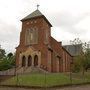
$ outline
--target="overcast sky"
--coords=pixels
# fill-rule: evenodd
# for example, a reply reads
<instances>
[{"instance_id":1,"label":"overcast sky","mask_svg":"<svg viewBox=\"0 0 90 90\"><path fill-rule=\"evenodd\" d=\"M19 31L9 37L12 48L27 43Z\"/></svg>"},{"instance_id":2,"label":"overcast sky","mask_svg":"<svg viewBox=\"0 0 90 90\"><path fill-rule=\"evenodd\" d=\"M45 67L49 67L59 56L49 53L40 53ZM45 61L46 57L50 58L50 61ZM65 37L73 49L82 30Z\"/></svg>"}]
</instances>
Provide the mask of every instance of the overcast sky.
<instances>
[{"instance_id":1,"label":"overcast sky","mask_svg":"<svg viewBox=\"0 0 90 90\"><path fill-rule=\"evenodd\" d=\"M0 0L0 43L3 48L6 49L7 52L14 51L15 51L15 47L17 47L19 43L19 36L21 29L21 24L20 20L32 12L36 10L36 5L38 4L40 5L39 9L47 18L53 26L52 29L52 36L59 41L62 41L64 45L65 44L68 44L70 40L73 40L75 38L79 38L84 41L89 41L90 39L90 0Z\"/></svg>"}]
</instances>

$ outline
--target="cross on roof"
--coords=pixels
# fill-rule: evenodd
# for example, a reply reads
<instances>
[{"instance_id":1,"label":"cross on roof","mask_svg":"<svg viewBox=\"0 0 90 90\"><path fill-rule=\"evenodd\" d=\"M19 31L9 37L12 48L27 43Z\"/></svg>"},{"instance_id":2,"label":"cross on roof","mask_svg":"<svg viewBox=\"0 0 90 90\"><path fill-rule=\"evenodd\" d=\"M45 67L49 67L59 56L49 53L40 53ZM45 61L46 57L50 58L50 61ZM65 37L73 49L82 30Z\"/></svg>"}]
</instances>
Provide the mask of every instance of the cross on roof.
<instances>
[{"instance_id":1,"label":"cross on roof","mask_svg":"<svg viewBox=\"0 0 90 90\"><path fill-rule=\"evenodd\" d=\"M40 5L38 3L37 6L37 11Z\"/></svg>"}]
</instances>

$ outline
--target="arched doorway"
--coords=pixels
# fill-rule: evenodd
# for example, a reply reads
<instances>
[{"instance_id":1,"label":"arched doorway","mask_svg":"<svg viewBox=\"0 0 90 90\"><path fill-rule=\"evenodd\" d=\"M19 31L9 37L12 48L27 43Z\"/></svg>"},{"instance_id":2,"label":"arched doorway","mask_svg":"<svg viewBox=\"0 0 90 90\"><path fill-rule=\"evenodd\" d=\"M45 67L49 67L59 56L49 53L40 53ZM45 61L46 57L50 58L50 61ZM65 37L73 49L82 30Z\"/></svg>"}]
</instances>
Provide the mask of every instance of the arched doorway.
<instances>
[{"instance_id":1,"label":"arched doorway","mask_svg":"<svg viewBox=\"0 0 90 90\"><path fill-rule=\"evenodd\" d=\"M38 66L38 56L36 54L34 57L34 65L35 67Z\"/></svg>"},{"instance_id":2,"label":"arched doorway","mask_svg":"<svg viewBox=\"0 0 90 90\"><path fill-rule=\"evenodd\" d=\"M26 63L26 57L24 55L22 58L22 67L25 67Z\"/></svg>"},{"instance_id":3,"label":"arched doorway","mask_svg":"<svg viewBox=\"0 0 90 90\"><path fill-rule=\"evenodd\" d=\"M32 58L29 54L28 59L28 66L31 66L32 64Z\"/></svg>"}]
</instances>

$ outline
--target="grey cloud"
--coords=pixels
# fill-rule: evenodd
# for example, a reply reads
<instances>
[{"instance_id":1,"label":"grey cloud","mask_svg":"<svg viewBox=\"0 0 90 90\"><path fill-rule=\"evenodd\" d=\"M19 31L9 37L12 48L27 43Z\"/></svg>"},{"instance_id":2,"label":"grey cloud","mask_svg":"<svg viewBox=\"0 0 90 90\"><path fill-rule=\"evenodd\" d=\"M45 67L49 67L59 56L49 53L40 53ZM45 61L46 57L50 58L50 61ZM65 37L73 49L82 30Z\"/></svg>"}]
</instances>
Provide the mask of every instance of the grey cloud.
<instances>
[{"instance_id":1,"label":"grey cloud","mask_svg":"<svg viewBox=\"0 0 90 90\"><path fill-rule=\"evenodd\" d=\"M76 16L73 15L73 14L66 12L54 13L56 12L52 13L54 12L48 14L48 16L51 16L49 18L53 25L58 26L72 26L78 23L85 18L85 17L90 16L90 13L84 13L80 15Z\"/></svg>"},{"instance_id":2,"label":"grey cloud","mask_svg":"<svg viewBox=\"0 0 90 90\"><path fill-rule=\"evenodd\" d=\"M9 51L15 50L16 45L17 46L19 39L19 29L17 28L15 27L17 26L11 25L0 20L0 42L1 46Z\"/></svg>"},{"instance_id":3,"label":"grey cloud","mask_svg":"<svg viewBox=\"0 0 90 90\"><path fill-rule=\"evenodd\" d=\"M86 30L84 29L74 28L76 27L70 26L64 26L66 27L62 26L61 26L65 32L68 32L74 35L82 35L86 33Z\"/></svg>"},{"instance_id":4,"label":"grey cloud","mask_svg":"<svg viewBox=\"0 0 90 90\"><path fill-rule=\"evenodd\" d=\"M77 35L86 33L86 30L77 28L75 28L75 25L79 23L79 22L85 18L90 15L90 13L84 13L78 16L75 16L69 13L65 12L61 12L59 13L49 13L50 18L49 16L49 18L52 23L54 26L55 27L60 27L64 28L65 31L73 34L77 34ZM51 16L52 16L52 17L51 18Z\"/></svg>"},{"instance_id":5,"label":"grey cloud","mask_svg":"<svg viewBox=\"0 0 90 90\"><path fill-rule=\"evenodd\" d=\"M11 40L9 41L14 41L20 36L18 35L19 31L17 27L16 29L16 26L12 25L2 22L0 22L0 41L5 40L3 41Z\"/></svg>"},{"instance_id":6,"label":"grey cloud","mask_svg":"<svg viewBox=\"0 0 90 90\"><path fill-rule=\"evenodd\" d=\"M52 13L52 17L50 17L51 22L52 20L53 25L58 26L71 26L72 25L74 21L72 16L68 14L64 13ZM51 16L50 14L49 16Z\"/></svg>"}]
</instances>

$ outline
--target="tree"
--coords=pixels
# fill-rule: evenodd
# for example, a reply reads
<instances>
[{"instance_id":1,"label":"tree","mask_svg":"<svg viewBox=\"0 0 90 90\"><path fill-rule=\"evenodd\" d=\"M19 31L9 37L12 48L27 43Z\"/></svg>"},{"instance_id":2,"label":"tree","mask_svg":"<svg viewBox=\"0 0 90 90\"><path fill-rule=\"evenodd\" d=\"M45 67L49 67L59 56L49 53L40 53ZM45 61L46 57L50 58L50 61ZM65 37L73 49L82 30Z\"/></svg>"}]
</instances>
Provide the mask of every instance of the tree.
<instances>
[{"instance_id":1,"label":"tree","mask_svg":"<svg viewBox=\"0 0 90 90\"><path fill-rule=\"evenodd\" d=\"M81 44L82 44L82 51L79 55L74 58L74 71L77 71L82 70L84 76L85 69L87 71L88 68L90 68L90 43L85 43L87 42L82 43L82 42L78 37L76 40L75 38L72 42L71 40L72 45Z\"/></svg>"},{"instance_id":2,"label":"tree","mask_svg":"<svg viewBox=\"0 0 90 90\"><path fill-rule=\"evenodd\" d=\"M10 60L11 57L13 57L13 53L10 52L7 56Z\"/></svg>"},{"instance_id":3,"label":"tree","mask_svg":"<svg viewBox=\"0 0 90 90\"><path fill-rule=\"evenodd\" d=\"M8 53L10 54L7 54L7 57L6 55L0 63L0 71L6 70L11 68L15 67L15 54L13 55L12 53Z\"/></svg>"},{"instance_id":4,"label":"tree","mask_svg":"<svg viewBox=\"0 0 90 90\"><path fill-rule=\"evenodd\" d=\"M8 56L6 56L10 64L10 65L15 66L15 54L14 54L10 52L10 53L6 55Z\"/></svg>"},{"instance_id":5,"label":"tree","mask_svg":"<svg viewBox=\"0 0 90 90\"><path fill-rule=\"evenodd\" d=\"M90 49L88 48L85 53L86 63L85 71L86 70L87 72L88 68L90 68Z\"/></svg>"},{"instance_id":6,"label":"tree","mask_svg":"<svg viewBox=\"0 0 90 90\"><path fill-rule=\"evenodd\" d=\"M4 58L6 53L5 50L0 48L0 60Z\"/></svg>"}]
</instances>

